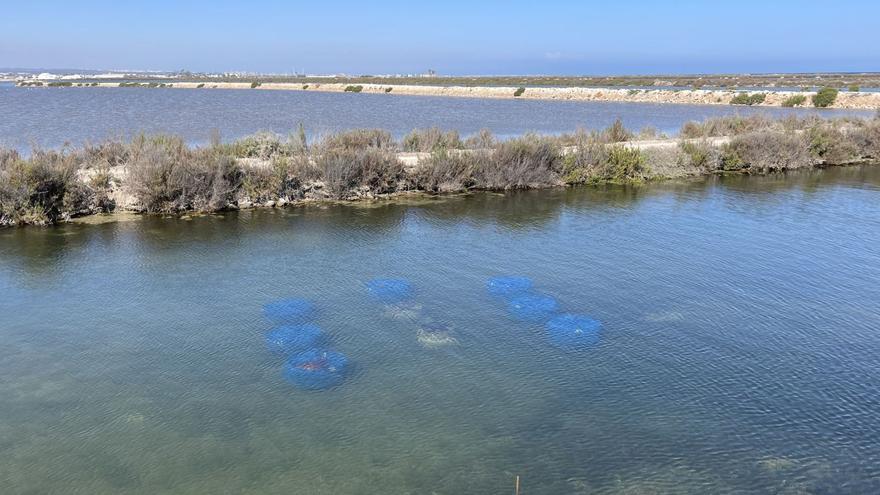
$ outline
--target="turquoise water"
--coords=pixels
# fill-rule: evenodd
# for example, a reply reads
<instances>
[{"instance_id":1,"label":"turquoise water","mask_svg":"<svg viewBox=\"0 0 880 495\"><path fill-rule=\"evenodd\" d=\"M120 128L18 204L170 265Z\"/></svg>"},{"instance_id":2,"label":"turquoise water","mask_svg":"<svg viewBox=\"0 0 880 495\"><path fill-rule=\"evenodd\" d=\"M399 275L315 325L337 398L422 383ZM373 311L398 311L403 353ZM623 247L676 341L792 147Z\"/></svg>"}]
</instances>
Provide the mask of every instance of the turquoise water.
<instances>
[{"instance_id":1,"label":"turquoise water","mask_svg":"<svg viewBox=\"0 0 880 495\"><path fill-rule=\"evenodd\" d=\"M850 168L759 178L718 178L686 183L476 195L385 203L250 211L189 219L142 217L112 223L0 230L0 487L3 494L204 493L511 493L518 474L527 494L592 493L878 493L880 480L880 169ZM340 387L304 392L282 379L283 360L266 349L263 304L285 297L306 297L317 305L315 321L353 365ZM588 314L604 324L599 343L576 352L550 346L541 324L513 320L502 302L486 293L486 278L502 274L527 275L565 311ZM375 277L405 278L413 285L413 302L404 308L388 307L370 297L364 283ZM427 320L448 330L446 345L433 345L419 338Z\"/></svg>"}]
</instances>

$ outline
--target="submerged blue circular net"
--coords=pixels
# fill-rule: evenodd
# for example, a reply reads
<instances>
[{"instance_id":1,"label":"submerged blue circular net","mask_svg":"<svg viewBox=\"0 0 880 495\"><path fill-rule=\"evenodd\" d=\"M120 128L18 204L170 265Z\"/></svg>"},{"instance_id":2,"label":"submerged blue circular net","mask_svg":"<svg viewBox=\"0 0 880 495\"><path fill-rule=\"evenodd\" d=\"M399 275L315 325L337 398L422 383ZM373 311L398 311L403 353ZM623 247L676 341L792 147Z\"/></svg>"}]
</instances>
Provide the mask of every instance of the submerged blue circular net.
<instances>
[{"instance_id":1,"label":"submerged blue circular net","mask_svg":"<svg viewBox=\"0 0 880 495\"><path fill-rule=\"evenodd\" d=\"M265 339L268 349L272 352L279 354L289 354L305 350L314 347L322 337L322 331L318 326L311 324L306 324L302 325L286 325L278 327L270 331L266 334Z\"/></svg>"},{"instance_id":2,"label":"submerged blue circular net","mask_svg":"<svg viewBox=\"0 0 880 495\"><path fill-rule=\"evenodd\" d=\"M292 356L284 366L284 376L286 380L300 388L311 390L318 390L330 388L341 384L345 377L348 367L348 360L343 354L327 350L311 349Z\"/></svg>"},{"instance_id":3,"label":"submerged blue circular net","mask_svg":"<svg viewBox=\"0 0 880 495\"><path fill-rule=\"evenodd\" d=\"M490 294L498 296L509 296L526 292L533 286L532 280L526 277L514 276L500 276L490 278L487 282L487 288Z\"/></svg>"},{"instance_id":4,"label":"submerged blue circular net","mask_svg":"<svg viewBox=\"0 0 880 495\"><path fill-rule=\"evenodd\" d=\"M554 297L538 294L525 294L512 298L508 304L508 310L517 319L536 322L543 321L551 317L554 312L558 309L558 304Z\"/></svg>"},{"instance_id":5,"label":"submerged blue circular net","mask_svg":"<svg viewBox=\"0 0 880 495\"><path fill-rule=\"evenodd\" d=\"M371 295L380 301L387 304L394 304L409 299L412 295L412 286L408 281L401 279L374 279L367 282L366 286Z\"/></svg>"},{"instance_id":6,"label":"submerged blue circular net","mask_svg":"<svg viewBox=\"0 0 880 495\"><path fill-rule=\"evenodd\" d=\"M580 348L592 346L598 344L602 327L600 322L587 316L572 314L564 314L555 317L548 321L545 326L550 343L555 346L562 348Z\"/></svg>"},{"instance_id":7,"label":"submerged blue circular net","mask_svg":"<svg viewBox=\"0 0 880 495\"><path fill-rule=\"evenodd\" d=\"M275 322L282 323L294 323L308 320L314 316L315 310L314 306L309 300L298 298L290 298L281 300L266 304L263 308L264 314L267 318Z\"/></svg>"}]
</instances>

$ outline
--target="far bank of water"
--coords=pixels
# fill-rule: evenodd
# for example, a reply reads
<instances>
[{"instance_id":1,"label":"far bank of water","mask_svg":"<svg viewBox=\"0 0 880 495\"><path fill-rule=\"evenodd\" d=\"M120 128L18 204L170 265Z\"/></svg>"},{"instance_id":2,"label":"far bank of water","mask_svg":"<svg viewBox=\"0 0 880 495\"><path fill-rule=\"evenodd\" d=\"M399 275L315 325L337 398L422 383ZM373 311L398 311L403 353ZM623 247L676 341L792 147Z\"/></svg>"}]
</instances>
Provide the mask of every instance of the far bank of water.
<instances>
[{"instance_id":1,"label":"far bank of water","mask_svg":"<svg viewBox=\"0 0 880 495\"><path fill-rule=\"evenodd\" d=\"M263 90L111 88L26 88L8 86L0 88L0 103L4 116L0 121L0 145L27 151L31 146L58 147L67 142L73 145L115 137L127 138L136 133L168 133L182 136L193 144L207 143L212 129L217 129L226 141L266 130L284 134L294 131L301 121L312 136L360 127L387 129L399 138L415 128L436 127L455 130L466 136L486 127L502 138L520 135L531 131L549 134L571 132L579 128L602 129L619 117L627 128L637 130L648 126L669 134L676 133L684 122L723 115L760 113L774 116L815 114L827 117L848 115L873 116L873 111L737 107L733 106L491 99Z\"/></svg>"}]
</instances>

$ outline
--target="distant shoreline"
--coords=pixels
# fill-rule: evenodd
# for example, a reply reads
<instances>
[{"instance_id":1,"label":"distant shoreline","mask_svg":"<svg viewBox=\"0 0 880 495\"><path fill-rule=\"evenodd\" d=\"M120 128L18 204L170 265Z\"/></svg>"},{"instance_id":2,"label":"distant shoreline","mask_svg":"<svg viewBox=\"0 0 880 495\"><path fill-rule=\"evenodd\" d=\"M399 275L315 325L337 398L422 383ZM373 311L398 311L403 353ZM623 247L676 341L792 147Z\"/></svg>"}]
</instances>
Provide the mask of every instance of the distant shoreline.
<instances>
[{"instance_id":1,"label":"distant shoreline","mask_svg":"<svg viewBox=\"0 0 880 495\"><path fill-rule=\"evenodd\" d=\"M408 84L370 84L265 82L200 82L175 80L162 83L130 82L65 82L65 87L78 87L105 88L126 85L136 87L156 87L180 89L205 89L273 90L339 93L361 93L424 96L565 101L624 102L663 104L730 105L732 100L739 95L757 95L761 101L748 105L759 107L777 107L790 106L804 108L812 108L811 100L816 91L752 91L721 89L641 89L621 87L525 87L487 86L451 86ZM880 92L867 92L840 91L835 101L826 108L861 110L880 109ZM803 99L801 103L791 105L792 98ZM30 82L19 82L18 86L27 86ZM46 81L41 87L48 88L51 83Z\"/></svg>"}]
</instances>

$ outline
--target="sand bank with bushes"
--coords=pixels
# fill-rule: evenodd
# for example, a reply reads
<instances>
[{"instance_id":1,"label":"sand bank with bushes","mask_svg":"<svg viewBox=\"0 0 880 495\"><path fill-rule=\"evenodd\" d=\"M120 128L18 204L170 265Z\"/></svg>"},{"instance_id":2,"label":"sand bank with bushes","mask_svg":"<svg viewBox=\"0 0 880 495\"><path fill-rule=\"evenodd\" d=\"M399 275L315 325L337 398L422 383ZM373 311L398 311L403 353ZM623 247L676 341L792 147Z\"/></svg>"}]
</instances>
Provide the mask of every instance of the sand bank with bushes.
<instances>
[{"instance_id":1,"label":"sand bank with bushes","mask_svg":"<svg viewBox=\"0 0 880 495\"><path fill-rule=\"evenodd\" d=\"M25 158L13 150L0 149L0 226L53 224L77 217L117 211L176 214L260 207L276 207L306 202L372 200L407 194L436 194L488 190L496 191L651 181L727 173L766 174L806 168L869 163L880 161L880 119L765 118L733 116L686 124L676 139L633 134L618 122L601 132L582 131L560 136L528 135L500 142L488 130L463 139L457 132L434 129L414 130L398 142L385 130L361 129L326 136L312 143L302 130L287 137L264 133L227 143L216 142L204 147L190 147L178 136L139 136L129 141L113 141L62 150L37 150Z\"/></svg>"},{"instance_id":2,"label":"sand bank with bushes","mask_svg":"<svg viewBox=\"0 0 880 495\"><path fill-rule=\"evenodd\" d=\"M445 86L393 84L365 84L266 82L186 82L174 81L159 83L116 82L62 83L68 87L154 87L188 89L225 89L336 92L453 97L572 101L623 102L717 105L742 104L752 106L783 107L811 107L816 106L841 109L880 109L880 92L835 91L834 98L816 105L816 91L750 91L707 89L638 89L582 87L511 87L489 86ZM43 88L61 83L39 83ZM33 82L23 82L19 85L38 84Z\"/></svg>"}]
</instances>

